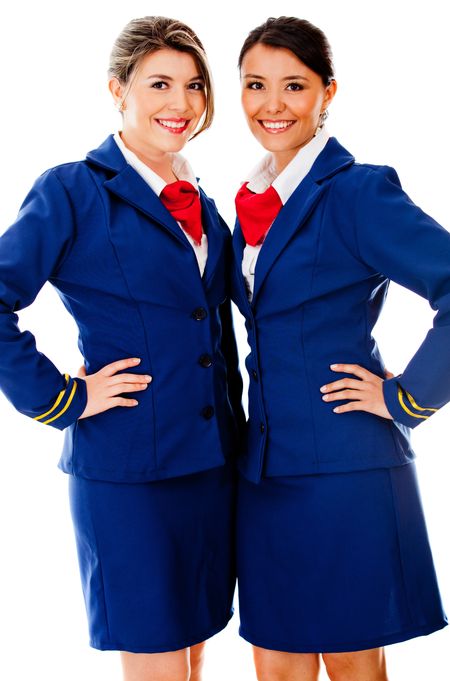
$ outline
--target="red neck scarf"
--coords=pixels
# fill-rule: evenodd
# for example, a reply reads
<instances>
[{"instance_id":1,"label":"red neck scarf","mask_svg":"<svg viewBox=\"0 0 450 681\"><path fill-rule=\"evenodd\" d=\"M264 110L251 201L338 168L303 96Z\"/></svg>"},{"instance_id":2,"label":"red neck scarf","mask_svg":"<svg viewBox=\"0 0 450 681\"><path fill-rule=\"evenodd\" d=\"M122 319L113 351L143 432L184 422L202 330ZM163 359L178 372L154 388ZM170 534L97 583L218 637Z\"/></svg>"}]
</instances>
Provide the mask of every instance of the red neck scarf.
<instances>
[{"instance_id":1,"label":"red neck scarf","mask_svg":"<svg viewBox=\"0 0 450 681\"><path fill-rule=\"evenodd\" d=\"M200 197L198 192L192 184L183 180L178 180L165 186L159 197L162 202L172 215L176 221L180 223L184 231L190 235L196 243L200 244L203 234Z\"/></svg>"},{"instance_id":2,"label":"red neck scarf","mask_svg":"<svg viewBox=\"0 0 450 681\"><path fill-rule=\"evenodd\" d=\"M271 225L277 216L283 204L276 190L270 185L266 191L262 193L255 193L248 189L247 183L244 183L237 193L235 201L237 214L244 238L247 244L254 246L262 243Z\"/></svg>"}]
</instances>

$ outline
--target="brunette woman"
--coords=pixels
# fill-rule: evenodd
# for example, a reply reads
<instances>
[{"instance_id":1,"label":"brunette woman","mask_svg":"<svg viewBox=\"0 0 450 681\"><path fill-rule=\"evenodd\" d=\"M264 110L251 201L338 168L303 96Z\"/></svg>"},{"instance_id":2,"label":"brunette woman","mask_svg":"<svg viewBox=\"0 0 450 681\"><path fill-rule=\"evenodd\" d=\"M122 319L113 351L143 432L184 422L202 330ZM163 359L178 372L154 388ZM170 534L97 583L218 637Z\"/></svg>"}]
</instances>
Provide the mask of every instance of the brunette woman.
<instances>
[{"instance_id":1,"label":"brunette woman","mask_svg":"<svg viewBox=\"0 0 450 681\"><path fill-rule=\"evenodd\" d=\"M450 399L450 234L414 204L401 187L394 168L356 163L354 157L325 129L324 122L336 90L330 47L324 33L308 22L290 16L268 20L249 34L239 56L243 108L251 131L268 153L247 178L236 198L238 221L234 235L234 295L246 322L251 352L246 361L249 377L249 419L241 460L238 514L238 577L242 636L252 644L259 681L317 680L322 655L330 678L334 681L387 681L383 646L436 631L448 624L441 603L418 490L409 430L428 419ZM437 312L432 329L401 375L388 374L371 332L382 307L390 278L427 298Z\"/></svg>"}]
</instances>

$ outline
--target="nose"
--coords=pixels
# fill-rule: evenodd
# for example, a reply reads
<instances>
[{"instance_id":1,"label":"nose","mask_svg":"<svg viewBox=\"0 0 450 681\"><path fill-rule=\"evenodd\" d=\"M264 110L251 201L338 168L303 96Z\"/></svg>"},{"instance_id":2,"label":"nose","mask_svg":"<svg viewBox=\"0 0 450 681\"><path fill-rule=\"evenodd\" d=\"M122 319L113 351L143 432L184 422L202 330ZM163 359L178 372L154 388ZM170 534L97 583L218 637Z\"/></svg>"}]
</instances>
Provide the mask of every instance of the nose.
<instances>
[{"instance_id":1,"label":"nose","mask_svg":"<svg viewBox=\"0 0 450 681\"><path fill-rule=\"evenodd\" d=\"M285 109L285 104L279 92L275 91L271 92L268 92L264 107L267 114L276 114L281 112Z\"/></svg>"},{"instance_id":2,"label":"nose","mask_svg":"<svg viewBox=\"0 0 450 681\"><path fill-rule=\"evenodd\" d=\"M169 109L178 113L184 113L190 108L189 105L188 94L185 87L181 86L173 89L173 96L169 105Z\"/></svg>"}]
</instances>

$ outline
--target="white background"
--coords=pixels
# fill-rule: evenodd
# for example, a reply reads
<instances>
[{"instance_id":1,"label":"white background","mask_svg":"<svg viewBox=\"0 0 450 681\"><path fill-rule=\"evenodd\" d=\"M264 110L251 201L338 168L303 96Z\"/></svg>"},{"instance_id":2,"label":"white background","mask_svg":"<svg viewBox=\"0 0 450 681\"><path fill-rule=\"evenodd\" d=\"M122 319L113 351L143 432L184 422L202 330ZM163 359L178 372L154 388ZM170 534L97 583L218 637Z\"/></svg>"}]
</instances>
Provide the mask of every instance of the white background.
<instances>
[{"instance_id":1,"label":"white background","mask_svg":"<svg viewBox=\"0 0 450 681\"><path fill-rule=\"evenodd\" d=\"M440 222L449 227L448 186L449 139L445 120L448 113L448 24L445 18L445 2L387 2L290 1L247 3L180 2L87 2L67 3L43 1L5 4L0 13L1 91L0 104L2 161L1 232L14 220L20 204L37 175L56 163L80 159L119 126L119 116L114 110L106 86L106 70L111 44L127 20L150 13L170 15L191 24L205 44L214 72L217 94L217 115L214 127L185 150L207 193L212 195L231 226L233 221L233 197L241 179L263 153L246 128L240 109L236 60L247 32L270 16L295 15L311 20L325 31L333 47L339 89L330 111L328 130L361 161L393 164L412 199ZM19 415L0 395L1 451L0 500L0 576L1 676L11 681L35 678L94 681L121 679L118 654L93 651L87 646L87 631L66 492L66 478L56 467L63 434ZM422 493L443 601L450 610L450 557L448 533L449 406L414 431ZM376 334L389 370L400 373L424 337L433 315L426 301L393 285ZM76 347L75 325L47 284L34 305L21 314L21 324L35 331L39 349L49 355L61 370L75 373L82 361ZM388 648L391 680L446 679L450 631L445 631ZM238 615L227 629L209 643L204 681L253 679L250 646L237 637ZM241 320L236 319L240 350L247 353Z\"/></svg>"}]
</instances>

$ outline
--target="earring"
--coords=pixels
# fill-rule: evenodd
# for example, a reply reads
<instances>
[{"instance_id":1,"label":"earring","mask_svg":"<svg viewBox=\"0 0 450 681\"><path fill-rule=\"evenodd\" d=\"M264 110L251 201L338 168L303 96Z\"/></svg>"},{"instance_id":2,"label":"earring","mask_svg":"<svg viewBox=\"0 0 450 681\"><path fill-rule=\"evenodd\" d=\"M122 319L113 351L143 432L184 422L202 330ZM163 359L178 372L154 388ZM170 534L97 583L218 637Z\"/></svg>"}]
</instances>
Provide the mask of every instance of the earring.
<instances>
[{"instance_id":1,"label":"earring","mask_svg":"<svg viewBox=\"0 0 450 681\"><path fill-rule=\"evenodd\" d=\"M319 119L319 125L321 128L324 124L329 115L328 109L326 109L320 114Z\"/></svg>"},{"instance_id":2,"label":"earring","mask_svg":"<svg viewBox=\"0 0 450 681\"><path fill-rule=\"evenodd\" d=\"M324 110L324 111L320 113L319 117L319 121L314 135L315 137L322 128L323 128L325 121L328 117L329 113L327 109Z\"/></svg>"}]
</instances>

